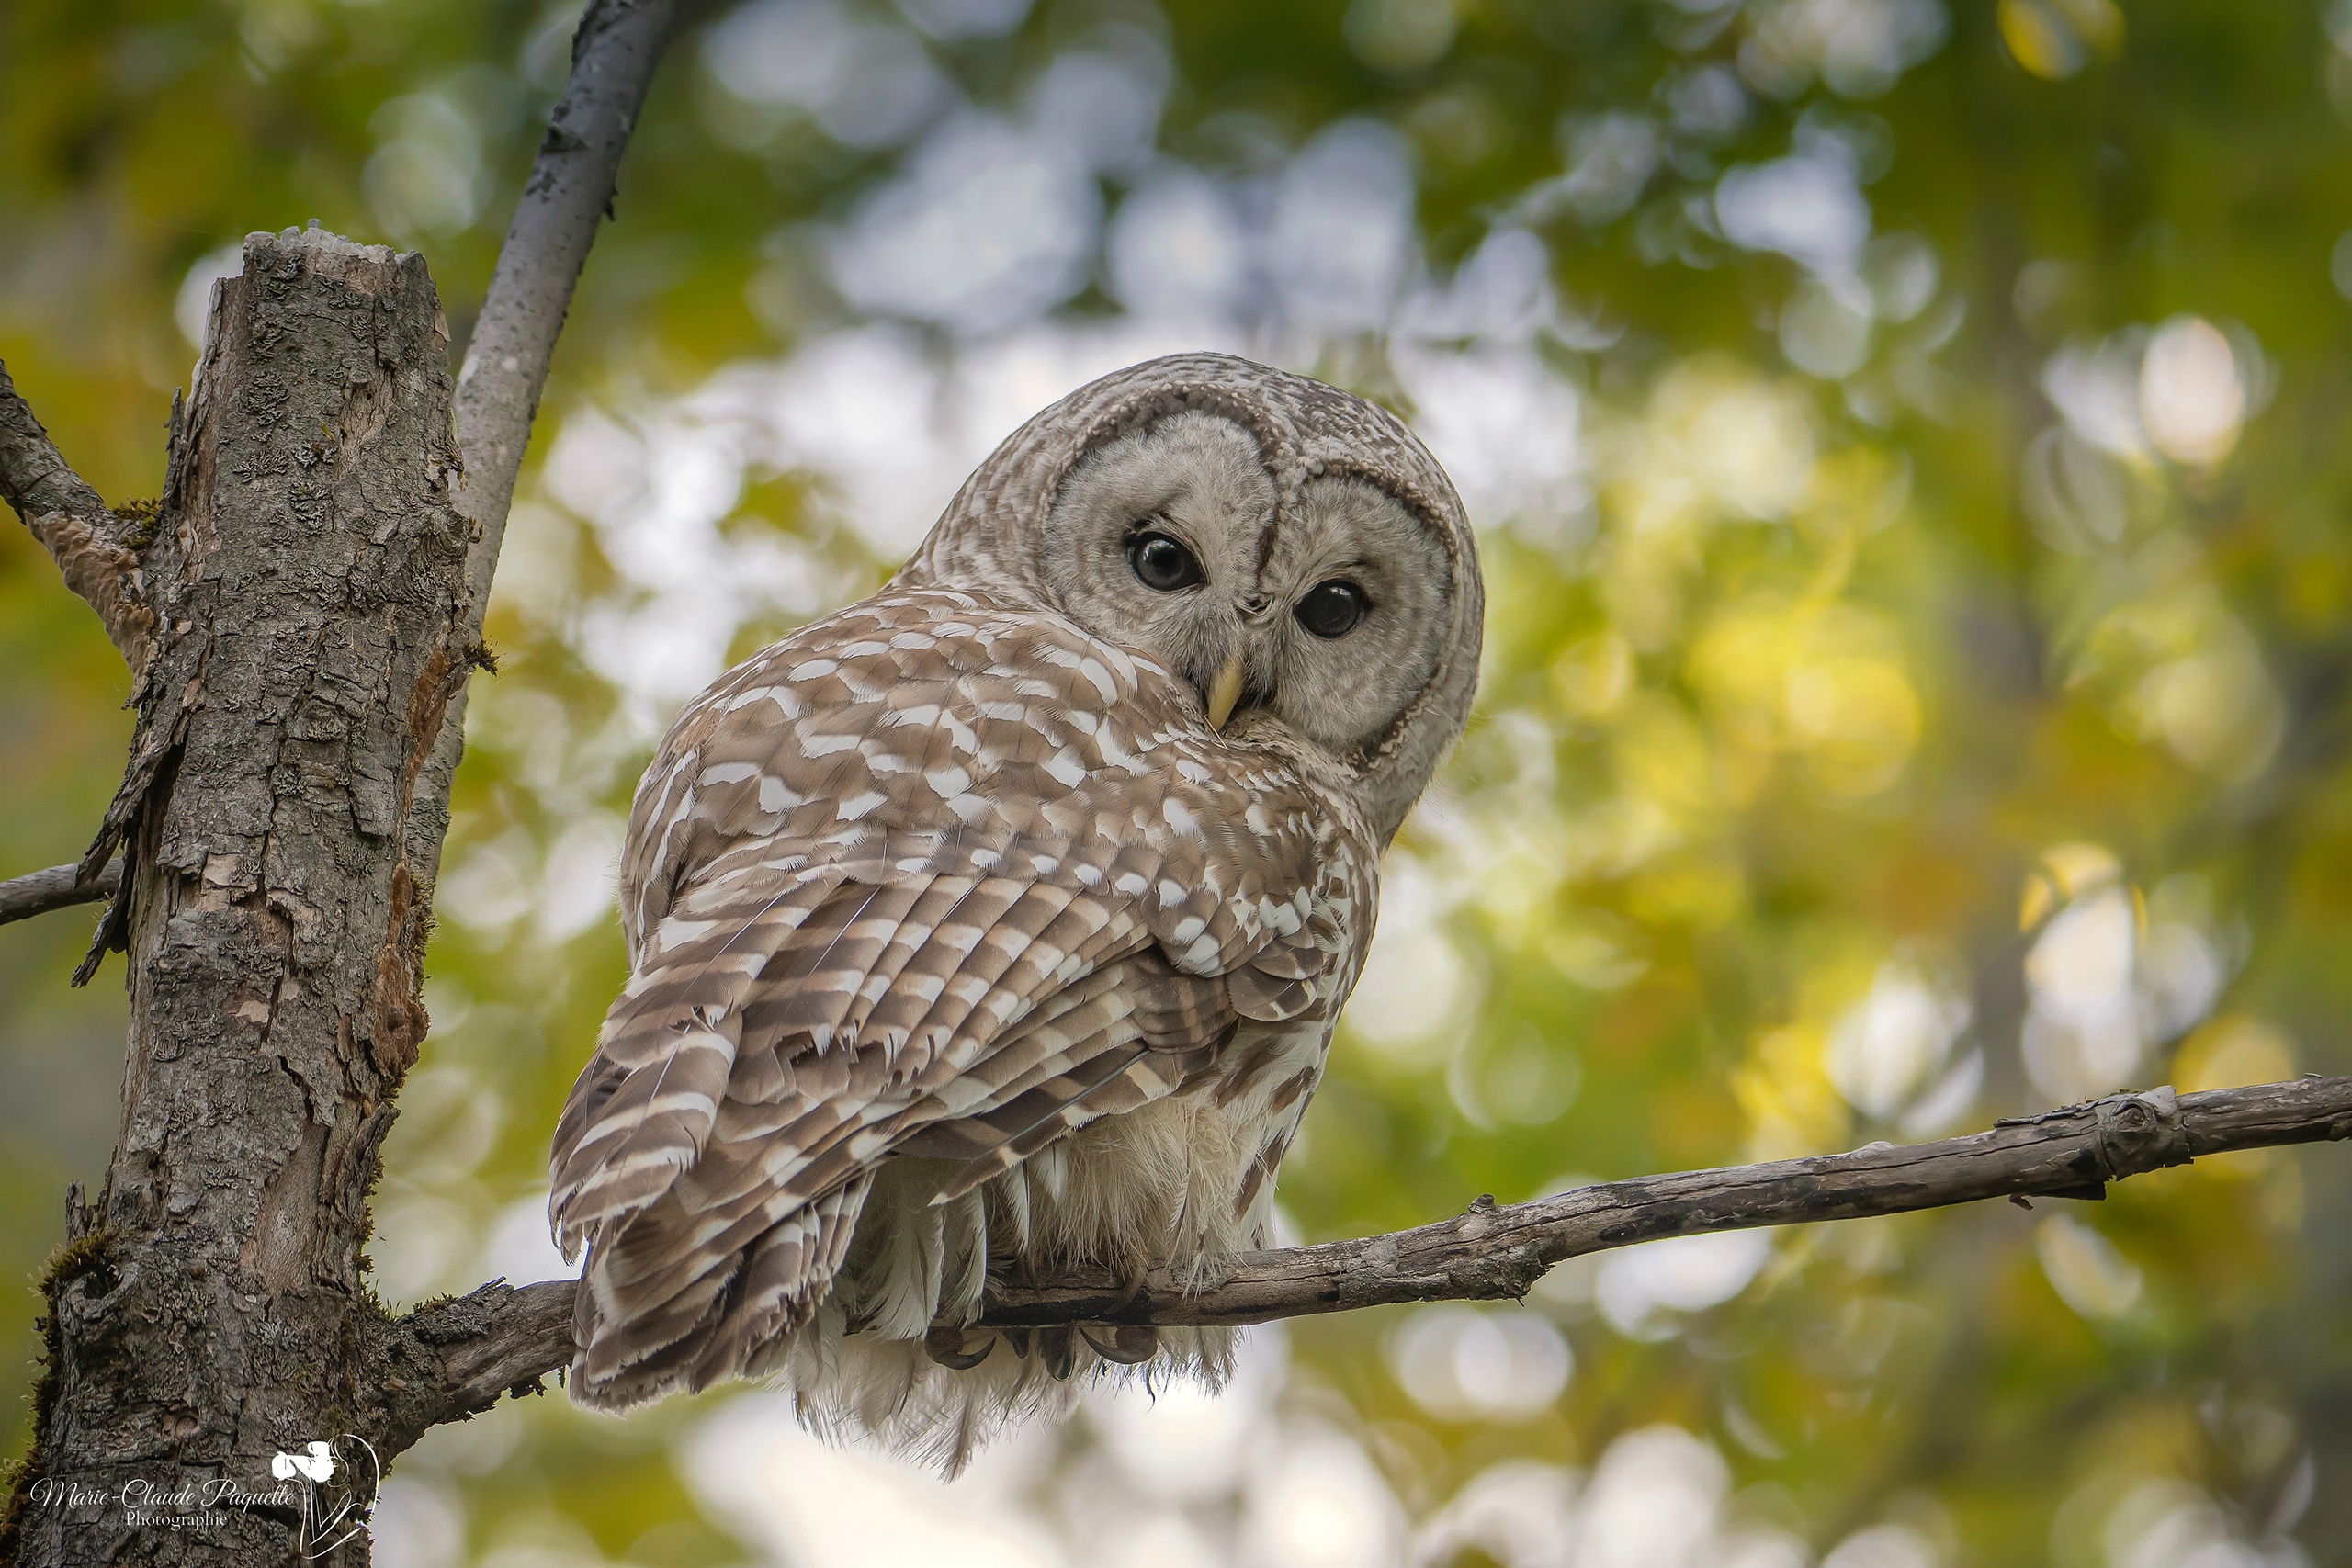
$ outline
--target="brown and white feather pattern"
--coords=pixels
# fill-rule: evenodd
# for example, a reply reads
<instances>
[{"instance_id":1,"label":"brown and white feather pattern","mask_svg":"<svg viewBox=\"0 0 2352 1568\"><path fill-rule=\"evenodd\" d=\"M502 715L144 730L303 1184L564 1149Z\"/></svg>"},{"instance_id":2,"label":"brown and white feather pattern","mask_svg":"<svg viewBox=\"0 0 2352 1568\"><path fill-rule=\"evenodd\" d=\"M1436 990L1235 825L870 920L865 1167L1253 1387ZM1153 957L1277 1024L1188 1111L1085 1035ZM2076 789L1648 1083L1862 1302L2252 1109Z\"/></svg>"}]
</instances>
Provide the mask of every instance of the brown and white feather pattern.
<instances>
[{"instance_id":1,"label":"brown and white feather pattern","mask_svg":"<svg viewBox=\"0 0 2352 1568\"><path fill-rule=\"evenodd\" d=\"M805 627L736 669L681 716L639 790L620 884L632 973L565 1108L554 1143L552 1215L567 1257L586 1248L574 1394L612 1407L750 1372L786 1371L810 1410L930 1446L953 1463L995 1416L1046 1399L1083 1351L1047 1334L958 1374L921 1354L934 1319L972 1320L989 1266L1205 1258L1263 1242L1274 1171L1306 1107L1373 920L1378 841L1334 765L1271 724L1209 729L1193 687L1052 613L944 588L890 591Z\"/></svg>"},{"instance_id":2,"label":"brown and white feather pattern","mask_svg":"<svg viewBox=\"0 0 2352 1568\"><path fill-rule=\"evenodd\" d=\"M875 1433L956 1465L1005 1417L1067 1405L1075 1373L1146 1361L1219 1375L1230 1341L1224 1330L971 1330L990 1270L1213 1264L1267 1239L1275 1174L1311 1095L1373 927L1377 857L1464 726L1476 679L1483 598L1474 536L1444 472L1396 418L1333 387L1227 356L1186 354L1116 371L1040 412L978 467L889 589L793 635L725 676L681 716L639 789L620 881L632 971L558 1125L551 1215L569 1256L586 1248L572 1393L610 1408L746 1373L786 1379L812 1424ZM1154 581L1136 553L1152 529L1189 550L1189 576ZM1348 589L1361 610L1339 631L1306 598Z\"/></svg>"}]
</instances>

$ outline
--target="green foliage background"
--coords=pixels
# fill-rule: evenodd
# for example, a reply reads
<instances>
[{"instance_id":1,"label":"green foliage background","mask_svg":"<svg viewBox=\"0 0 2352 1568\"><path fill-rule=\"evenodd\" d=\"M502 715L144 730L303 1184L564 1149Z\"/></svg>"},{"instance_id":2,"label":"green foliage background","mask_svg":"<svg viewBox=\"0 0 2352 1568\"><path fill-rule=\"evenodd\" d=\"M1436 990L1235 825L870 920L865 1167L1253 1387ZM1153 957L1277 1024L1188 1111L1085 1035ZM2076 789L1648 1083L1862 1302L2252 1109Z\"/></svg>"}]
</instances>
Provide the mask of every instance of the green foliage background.
<instances>
[{"instance_id":1,"label":"green foliage background","mask_svg":"<svg viewBox=\"0 0 2352 1568\"><path fill-rule=\"evenodd\" d=\"M1678 0L1042 0L1009 34L914 43L967 101L1012 109L1052 61L1112 33L1168 65L1159 152L1242 189L1345 120L1391 127L1412 175L1416 288L1434 299L1499 230L1540 238L1557 309L1506 344L1568 412L1503 441L1572 443L1549 488L1482 517L1493 603L1481 715L1436 800L1406 830L1374 973L1281 1190L1301 1236L1363 1233L1588 1179L1931 1134L2132 1081L2206 1085L2352 1068L2339 1021L2352 1006L2352 604L2351 283L2352 63L2311 5L2009 0L2001 5ZM1779 1235L1768 1251L1557 1278L1518 1316L1367 1314L1295 1326L1278 1411L1306 1414L1367 1453L1430 1562L2115 1564L2352 1562L2352 1161L2327 1150L2222 1161L2129 1183L2099 1208L1999 1207ZM503 671L477 684L427 998L437 1022L387 1155L380 1273L393 1295L473 1283L499 1229L542 1190L548 1133L622 965L596 858L672 698L614 679L604 629L663 601L613 557L628 509L598 514L597 468L537 478L561 431L661 442L724 367L777 361L865 319L823 249L902 168L901 137L852 146L803 109L744 101L697 29L663 68L559 354L492 630ZM447 0L23 0L0 11L0 354L71 459L118 502L156 491L167 404L194 355L175 316L189 277L245 231L303 222L425 251L460 341L563 68L571 10ZM436 1437L411 1467L437 1499L401 1562L722 1563L763 1549L682 1473L703 1401L605 1423L548 1400ZM114 1132L122 1021L119 967L67 992L87 921L63 914L0 935L0 1362L29 1385L37 1266L59 1237L64 1184L99 1180ZM119 774L128 676L21 528L0 531L0 873L76 857ZM1519 1544L1448 1501L1521 1458L1587 1475L1621 1438L1669 1424L1729 1476L1714 1546ZM792 560L798 592L731 600L730 657L888 574L822 471L741 457L715 537ZM1433 371L1494 349L1476 326L1318 333L1261 313L1256 349L1422 413ZM1739 178L1808 159L1847 168L1875 240L1803 262L1729 221ZM1283 1561L1233 1495L1184 1503L1197 1538ZM1115 279L1098 259L1053 308L1058 331L1117 321ZM1025 1496L1102 1462L1085 1423L1057 1435ZM936 322L902 340L951 369L982 351ZM1116 1523L1072 1537L1082 1562L1125 1551ZM25 1443L22 1402L0 1407L0 1452ZM1104 175L1114 211L1142 164Z\"/></svg>"}]
</instances>

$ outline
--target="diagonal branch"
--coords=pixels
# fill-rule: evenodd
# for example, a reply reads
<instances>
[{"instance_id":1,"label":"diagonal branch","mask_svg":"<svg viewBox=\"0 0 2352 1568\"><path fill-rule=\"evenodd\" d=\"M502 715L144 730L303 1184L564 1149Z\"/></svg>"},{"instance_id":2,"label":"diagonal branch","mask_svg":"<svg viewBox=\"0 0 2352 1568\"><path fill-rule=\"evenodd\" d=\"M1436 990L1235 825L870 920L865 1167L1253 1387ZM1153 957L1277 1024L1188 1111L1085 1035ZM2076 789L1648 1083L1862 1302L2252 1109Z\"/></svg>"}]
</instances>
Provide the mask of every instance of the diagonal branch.
<instances>
[{"instance_id":1,"label":"diagonal branch","mask_svg":"<svg viewBox=\"0 0 2352 1568\"><path fill-rule=\"evenodd\" d=\"M559 334L599 222L612 209L618 168L679 9L678 0L594 0L575 31L569 85L556 107L503 246L458 376L455 410L459 445L466 467L464 505L478 529L466 563L474 638L479 640L512 496Z\"/></svg>"},{"instance_id":2,"label":"diagonal branch","mask_svg":"<svg viewBox=\"0 0 2352 1568\"><path fill-rule=\"evenodd\" d=\"M117 859L107 862L96 874L86 882L78 881L80 867L76 864L62 865L0 882L0 924L6 924L56 909L113 897L120 884L124 863Z\"/></svg>"},{"instance_id":3,"label":"diagonal branch","mask_svg":"<svg viewBox=\"0 0 2352 1568\"><path fill-rule=\"evenodd\" d=\"M464 471L458 501L472 528L463 569L462 643L447 651L455 676L436 710L437 740L413 781L410 867L421 905L429 907L438 874L449 795L461 757L469 686L464 672L495 666L481 640L491 592L515 485L560 330L600 220L609 215L623 154L684 0L591 0L573 36L571 72L523 189L459 371L453 414Z\"/></svg>"},{"instance_id":4,"label":"diagonal branch","mask_svg":"<svg viewBox=\"0 0 2352 1568\"><path fill-rule=\"evenodd\" d=\"M2168 1087L1999 1123L1987 1132L1917 1145L1871 1145L1847 1154L1625 1179L1507 1207L1482 1197L1464 1215L1400 1233L1241 1256L1209 1287L1189 1290L1165 1269L1152 1271L1139 1290L1110 1270L1078 1270L1045 1283L992 1282L980 1327L1012 1328L1069 1323L1173 1325L1251 1324L1303 1315L1429 1301L1520 1299L1551 1266L1571 1258L1663 1237L1912 1212L2001 1197L2103 1198L2105 1183L2215 1153L2352 1137L2352 1077L2312 1077L2291 1082L2177 1096ZM572 1359L572 1281L511 1288L496 1281L459 1299L418 1309L394 1327L412 1341L428 1341L434 1383L413 1391L403 1411L413 1430L486 1409L503 1391L524 1392Z\"/></svg>"},{"instance_id":5,"label":"diagonal branch","mask_svg":"<svg viewBox=\"0 0 2352 1568\"><path fill-rule=\"evenodd\" d=\"M559 334L595 232L614 200L618 167L680 8L678 0L593 0L574 34L571 72L512 220L459 376L454 414L466 470L462 506L476 526L466 564L473 642L478 643L511 500ZM117 515L66 463L0 363L0 491L57 562L73 590L91 604L134 674L143 667L153 615L139 601L141 523Z\"/></svg>"},{"instance_id":6,"label":"diagonal branch","mask_svg":"<svg viewBox=\"0 0 2352 1568\"><path fill-rule=\"evenodd\" d=\"M72 469L15 386L4 362L0 364L0 494L56 562L70 588L96 610L110 639L136 675L145 663L153 614L141 602L140 560L142 524L109 510L96 490Z\"/></svg>"}]
</instances>

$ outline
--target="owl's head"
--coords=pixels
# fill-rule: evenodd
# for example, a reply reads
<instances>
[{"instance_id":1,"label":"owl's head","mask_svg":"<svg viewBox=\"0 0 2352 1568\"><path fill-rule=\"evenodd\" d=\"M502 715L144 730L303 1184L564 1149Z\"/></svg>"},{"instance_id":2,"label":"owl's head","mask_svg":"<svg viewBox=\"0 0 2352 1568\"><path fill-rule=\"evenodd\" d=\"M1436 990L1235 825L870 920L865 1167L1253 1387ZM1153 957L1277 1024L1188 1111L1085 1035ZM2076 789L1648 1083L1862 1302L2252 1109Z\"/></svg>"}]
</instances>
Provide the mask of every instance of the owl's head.
<instances>
[{"instance_id":1,"label":"owl's head","mask_svg":"<svg viewBox=\"0 0 2352 1568\"><path fill-rule=\"evenodd\" d=\"M1147 362L1091 383L1031 420L975 472L900 580L977 588L1062 613L1096 636L1156 660L1194 686L1209 722L1239 738L1266 724L1282 726L1355 775L1365 810L1384 838L1392 836L1467 718L1478 663L1484 595L1473 538L1457 496L1441 468L1403 423L1374 404L1322 383L1226 355L1190 355Z\"/></svg>"}]
</instances>

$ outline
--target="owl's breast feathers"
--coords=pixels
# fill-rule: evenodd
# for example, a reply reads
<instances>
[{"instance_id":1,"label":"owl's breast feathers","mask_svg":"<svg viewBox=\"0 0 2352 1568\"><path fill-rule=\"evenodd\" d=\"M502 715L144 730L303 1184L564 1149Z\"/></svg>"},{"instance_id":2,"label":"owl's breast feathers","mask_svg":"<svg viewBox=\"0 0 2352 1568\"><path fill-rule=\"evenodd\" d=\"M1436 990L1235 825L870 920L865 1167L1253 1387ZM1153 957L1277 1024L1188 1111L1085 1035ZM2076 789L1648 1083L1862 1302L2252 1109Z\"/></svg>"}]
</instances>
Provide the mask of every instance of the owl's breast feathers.
<instances>
[{"instance_id":1,"label":"owl's breast feathers","mask_svg":"<svg viewBox=\"0 0 2352 1568\"><path fill-rule=\"evenodd\" d=\"M633 972L567 1105L555 1137L552 1212L566 1254L592 1250L582 1325L614 1330L583 1350L582 1376L622 1392L704 1383L745 1369L746 1350L807 1320L846 1257L857 1209L887 1155L949 1160L935 1202L951 1203L1090 1122L1193 1090L1269 1132L1233 1201L1256 1201L1308 1094L1370 929L1378 849L1342 773L1280 732L1214 733L1184 683L1055 616L937 589L888 592L803 628L733 671L681 716L639 789L621 871L621 901Z\"/></svg>"}]
</instances>

